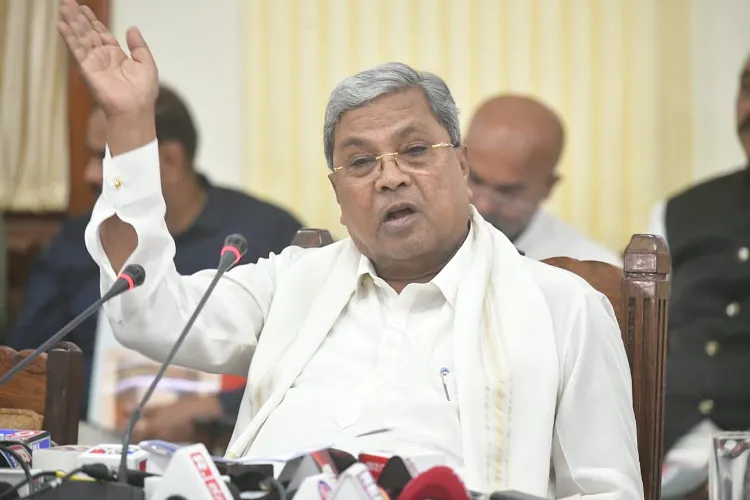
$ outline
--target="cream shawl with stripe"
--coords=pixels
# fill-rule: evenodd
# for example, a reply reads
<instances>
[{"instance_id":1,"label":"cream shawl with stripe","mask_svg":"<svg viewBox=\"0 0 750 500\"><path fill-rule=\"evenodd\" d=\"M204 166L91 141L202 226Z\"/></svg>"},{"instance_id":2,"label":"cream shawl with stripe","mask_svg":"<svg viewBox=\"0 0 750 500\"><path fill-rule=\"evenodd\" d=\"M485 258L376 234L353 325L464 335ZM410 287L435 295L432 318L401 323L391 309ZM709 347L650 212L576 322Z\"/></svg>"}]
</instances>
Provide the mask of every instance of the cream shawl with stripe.
<instances>
[{"instance_id":1,"label":"cream shawl with stripe","mask_svg":"<svg viewBox=\"0 0 750 500\"><path fill-rule=\"evenodd\" d=\"M559 382L558 356L552 322L545 298L512 243L472 209L473 237L471 267L460 284L454 319L455 370L465 466L461 472L470 487L482 491L513 488L544 496L548 495L552 433ZM232 457L244 455L263 424L322 342L353 293L359 253L349 239L303 254L281 278L250 369L248 387L228 455Z\"/></svg>"}]
</instances>

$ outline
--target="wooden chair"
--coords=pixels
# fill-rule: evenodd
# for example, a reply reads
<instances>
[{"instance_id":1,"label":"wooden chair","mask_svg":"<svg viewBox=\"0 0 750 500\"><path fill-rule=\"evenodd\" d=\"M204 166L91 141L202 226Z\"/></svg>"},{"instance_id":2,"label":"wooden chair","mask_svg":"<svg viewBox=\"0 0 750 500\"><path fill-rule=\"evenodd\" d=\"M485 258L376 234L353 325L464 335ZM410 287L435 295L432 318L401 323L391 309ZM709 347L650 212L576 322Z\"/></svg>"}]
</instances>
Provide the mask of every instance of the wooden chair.
<instances>
[{"instance_id":1,"label":"wooden chair","mask_svg":"<svg viewBox=\"0 0 750 500\"><path fill-rule=\"evenodd\" d=\"M584 278L596 289L608 297L617 316L631 371L633 383L633 402L637 428L640 462L646 500L659 500L663 451L664 394L667 339L667 307L669 292L670 257L664 240L658 236L637 234L632 237L625 252L623 270L609 264L593 261L581 261L566 257L546 258L545 263L570 271ZM330 233L324 230L302 229L295 238L296 245L310 247L321 246L333 242Z\"/></svg>"},{"instance_id":2,"label":"wooden chair","mask_svg":"<svg viewBox=\"0 0 750 500\"><path fill-rule=\"evenodd\" d=\"M0 388L0 428L9 429L37 430L41 428L49 432L52 440L59 445L77 444L80 407L81 403L83 378L83 359L82 352L74 343L62 342L38 358L22 371ZM0 346L0 373L5 373L22 358L30 354L31 350L18 352L7 346Z\"/></svg>"}]
</instances>

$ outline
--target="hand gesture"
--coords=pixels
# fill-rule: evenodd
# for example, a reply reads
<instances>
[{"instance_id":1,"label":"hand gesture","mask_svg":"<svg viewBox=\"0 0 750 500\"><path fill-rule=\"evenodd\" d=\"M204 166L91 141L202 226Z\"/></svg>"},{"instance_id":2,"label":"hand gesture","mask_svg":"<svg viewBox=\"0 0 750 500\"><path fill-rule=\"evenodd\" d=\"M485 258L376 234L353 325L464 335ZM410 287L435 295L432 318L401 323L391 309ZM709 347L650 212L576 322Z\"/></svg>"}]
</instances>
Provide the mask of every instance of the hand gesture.
<instances>
[{"instance_id":1,"label":"hand gesture","mask_svg":"<svg viewBox=\"0 0 750 500\"><path fill-rule=\"evenodd\" d=\"M68 48L75 59L85 80L95 99L108 118L130 115L152 110L158 93L158 71L150 51L140 32L135 28L129 28L126 38L131 57L124 52L110 32L96 17L89 7L79 5L76 0L61 0L61 18L57 26Z\"/></svg>"}]
</instances>

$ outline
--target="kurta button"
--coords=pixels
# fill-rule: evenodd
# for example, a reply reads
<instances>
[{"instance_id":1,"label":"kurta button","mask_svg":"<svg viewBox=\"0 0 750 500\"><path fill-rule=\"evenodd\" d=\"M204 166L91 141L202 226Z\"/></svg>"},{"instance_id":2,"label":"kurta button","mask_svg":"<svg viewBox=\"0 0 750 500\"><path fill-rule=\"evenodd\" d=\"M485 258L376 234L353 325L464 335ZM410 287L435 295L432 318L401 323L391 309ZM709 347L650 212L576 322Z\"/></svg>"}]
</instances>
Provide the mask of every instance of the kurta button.
<instances>
[{"instance_id":1,"label":"kurta button","mask_svg":"<svg viewBox=\"0 0 750 500\"><path fill-rule=\"evenodd\" d=\"M728 304L726 308L726 312L727 316L732 317L734 317L739 313L740 309L740 305L736 302L731 302L733 303Z\"/></svg>"},{"instance_id":2,"label":"kurta button","mask_svg":"<svg viewBox=\"0 0 750 500\"><path fill-rule=\"evenodd\" d=\"M120 189L122 185L122 181L118 178L116 178L113 183L113 184L116 189Z\"/></svg>"},{"instance_id":3,"label":"kurta button","mask_svg":"<svg viewBox=\"0 0 750 500\"><path fill-rule=\"evenodd\" d=\"M742 247L738 250L737 255L738 259L740 262L744 262L750 259L750 250L746 247Z\"/></svg>"},{"instance_id":4,"label":"kurta button","mask_svg":"<svg viewBox=\"0 0 750 500\"><path fill-rule=\"evenodd\" d=\"M698 405L698 409L701 414L705 416L710 415L714 408L714 401L710 399L700 401Z\"/></svg>"},{"instance_id":5,"label":"kurta button","mask_svg":"<svg viewBox=\"0 0 750 500\"><path fill-rule=\"evenodd\" d=\"M719 351L720 345L717 341L710 341L705 344L705 351L708 356L712 357Z\"/></svg>"}]
</instances>

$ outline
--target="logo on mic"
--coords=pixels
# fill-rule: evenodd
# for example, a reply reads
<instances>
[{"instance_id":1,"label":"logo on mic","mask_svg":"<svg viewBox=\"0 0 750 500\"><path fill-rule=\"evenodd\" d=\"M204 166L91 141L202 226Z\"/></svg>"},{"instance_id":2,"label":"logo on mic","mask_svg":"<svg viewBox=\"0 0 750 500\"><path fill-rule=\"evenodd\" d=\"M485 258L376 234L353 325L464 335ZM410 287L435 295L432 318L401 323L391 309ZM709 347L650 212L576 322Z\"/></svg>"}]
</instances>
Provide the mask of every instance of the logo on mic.
<instances>
[{"instance_id":1,"label":"logo on mic","mask_svg":"<svg viewBox=\"0 0 750 500\"><path fill-rule=\"evenodd\" d=\"M332 487L323 480L319 481L318 489L321 500L327 500L331 497L332 493Z\"/></svg>"}]
</instances>

